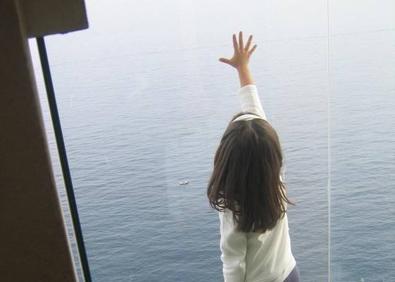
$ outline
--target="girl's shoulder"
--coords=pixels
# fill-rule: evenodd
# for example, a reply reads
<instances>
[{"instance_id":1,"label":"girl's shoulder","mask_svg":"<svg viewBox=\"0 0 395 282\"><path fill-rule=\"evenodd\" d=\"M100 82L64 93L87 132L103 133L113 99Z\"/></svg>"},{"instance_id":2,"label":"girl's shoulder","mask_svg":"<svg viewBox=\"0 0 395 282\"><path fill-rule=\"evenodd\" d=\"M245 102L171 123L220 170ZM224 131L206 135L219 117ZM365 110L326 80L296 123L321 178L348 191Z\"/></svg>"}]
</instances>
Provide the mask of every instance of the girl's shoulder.
<instances>
[{"instance_id":1,"label":"girl's shoulder","mask_svg":"<svg viewBox=\"0 0 395 282\"><path fill-rule=\"evenodd\" d=\"M226 207L223 211L219 211L219 216L222 222L228 224L226 225L231 225L235 227L237 224L234 219L235 217L238 218L238 217L236 214L234 217L234 212L231 210L227 208Z\"/></svg>"}]
</instances>

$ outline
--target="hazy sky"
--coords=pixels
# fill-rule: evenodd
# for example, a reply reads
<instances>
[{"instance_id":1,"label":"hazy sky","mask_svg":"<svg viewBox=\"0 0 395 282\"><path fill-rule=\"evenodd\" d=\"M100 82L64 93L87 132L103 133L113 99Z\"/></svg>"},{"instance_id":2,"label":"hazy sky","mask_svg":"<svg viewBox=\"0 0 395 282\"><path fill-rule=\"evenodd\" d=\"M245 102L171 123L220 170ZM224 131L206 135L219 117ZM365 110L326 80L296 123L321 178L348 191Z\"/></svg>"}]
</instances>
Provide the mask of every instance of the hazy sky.
<instances>
[{"instance_id":1,"label":"hazy sky","mask_svg":"<svg viewBox=\"0 0 395 282\"><path fill-rule=\"evenodd\" d=\"M223 0L164 0L160 1L152 0L137 1L123 0L113 1L87 0L87 6L89 19L94 29L111 32L115 29L135 32L139 34L146 32L166 33L189 29L193 32L201 32L214 33L218 35L243 28L252 32L264 32L266 38L283 38L289 36L298 36L327 33L327 7L329 3L329 23L332 32L338 33L370 30L388 28L395 28L395 1L391 0L327 0L280 0L272 0L268 1L260 0L241 1Z\"/></svg>"},{"instance_id":2,"label":"hazy sky","mask_svg":"<svg viewBox=\"0 0 395 282\"><path fill-rule=\"evenodd\" d=\"M86 4L90 29L63 35L48 36L47 43L51 54L55 54L51 61L55 64L60 64L67 61L70 56L75 59L120 56L174 50L186 50L199 47L207 48L218 47L228 50L231 45L231 34L243 30L247 34L255 34L255 43L262 46L266 41L297 39L321 36L327 36L329 23L330 35L346 33L363 32L387 29L395 29L395 0L327 0L274 0L267 1L263 0L236 1L232 0L138 0L87 0ZM329 5L329 22L328 19L328 3ZM61 56L62 52L69 56Z\"/></svg>"}]
</instances>

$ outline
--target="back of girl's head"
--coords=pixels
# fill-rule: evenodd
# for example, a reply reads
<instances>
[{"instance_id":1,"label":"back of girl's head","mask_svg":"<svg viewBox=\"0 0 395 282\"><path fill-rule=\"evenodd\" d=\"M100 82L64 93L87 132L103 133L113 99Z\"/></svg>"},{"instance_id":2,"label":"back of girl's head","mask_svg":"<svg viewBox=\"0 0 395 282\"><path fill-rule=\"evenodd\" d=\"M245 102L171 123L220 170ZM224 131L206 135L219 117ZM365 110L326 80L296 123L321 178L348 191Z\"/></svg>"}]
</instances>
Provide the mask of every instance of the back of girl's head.
<instances>
[{"instance_id":1,"label":"back of girl's head","mask_svg":"<svg viewBox=\"0 0 395 282\"><path fill-rule=\"evenodd\" d=\"M291 203L285 195L285 186L280 178L281 169L283 160L281 147L277 133L267 121L262 119L243 120L231 122L236 118L246 112L235 115L225 131L214 157L214 168L208 186L207 193L210 205L218 211L231 210L239 231L250 232L264 232L273 228L286 211L286 203Z\"/></svg>"}]
</instances>

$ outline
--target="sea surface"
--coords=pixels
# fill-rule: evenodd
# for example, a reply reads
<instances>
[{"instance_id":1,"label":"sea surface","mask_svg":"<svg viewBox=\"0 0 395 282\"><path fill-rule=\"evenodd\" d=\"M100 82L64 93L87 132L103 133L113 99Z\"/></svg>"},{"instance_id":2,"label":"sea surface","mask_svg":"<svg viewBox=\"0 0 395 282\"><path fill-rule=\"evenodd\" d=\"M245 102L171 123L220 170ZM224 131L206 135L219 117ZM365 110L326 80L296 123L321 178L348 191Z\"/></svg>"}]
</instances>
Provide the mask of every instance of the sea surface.
<instances>
[{"instance_id":1,"label":"sea surface","mask_svg":"<svg viewBox=\"0 0 395 282\"><path fill-rule=\"evenodd\" d=\"M354 9L354 20L372 12L369 24L344 20L350 7L330 2L333 13L327 18L327 1L306 1L311 4L301 7L290 1L253 1L246 7L239 2L203 1L139 1L87 1L90 28L86 31L48 37L47 46L63 130L93 281L179 282L223 281L219 245L219 221L217 212L209 208L206 192L215 150L230 119L240 108L237 92L239 87L236 71L218 61L218 57L232 56L231 34L241 30L253 34L258 46L250 64L263 106L269 120L278 131L285 156L285 176L290 198L297 204L288 211L292 249L300 270L302 281L395 281L395 26L391 1L379 8L372 8L366 3ZM40 70L35 42L31 41L34 65L54 167L71 241L73 237ZM186 185L178 185L185 180L190 182Z\"/></svg>"}]
</instances>

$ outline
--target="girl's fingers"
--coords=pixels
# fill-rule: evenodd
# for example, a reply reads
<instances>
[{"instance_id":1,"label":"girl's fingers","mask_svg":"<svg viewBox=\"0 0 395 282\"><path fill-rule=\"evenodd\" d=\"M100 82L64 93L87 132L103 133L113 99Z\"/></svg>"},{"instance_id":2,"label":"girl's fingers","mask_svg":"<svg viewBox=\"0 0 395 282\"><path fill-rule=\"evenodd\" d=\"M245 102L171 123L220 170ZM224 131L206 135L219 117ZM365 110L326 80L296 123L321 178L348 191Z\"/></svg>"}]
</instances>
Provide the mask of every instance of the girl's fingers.
<instances>
[{"instance_id":1,"label":"girl's fingers","mask_svg":"<svg viewBox=\"0 0 395 282\"><path fill-rule=\"evenodd\" d=\"M251 50L250 52L249 50L249 55L250 55L254 52L257 47L256 43Z\"/></svg>"},{"instance_id":2,"label":"girl's fingers","mask_svg":"<svg viewBox=\"0 0 395 282\"><path fill-rule=\"evenodd\" d=\"M218 60L224 63L229 64L231 65L231 61L228 59L224 58L221 58Z\"/></svg>"},{"instance_id":3,"label":"girl's fingers","mask_svg":"<svg viewBox=\"0 0 395 282\"><path fill-rule=\"evenodd\" d=\"M252 37L254 36L250 35L247 43L245 49L245 51L248 51L252 41Z\"/></svg>"},{"instance_id":4,"label":"girl's fingers","mask_svg":"<svg viewBox=\"0 0 395 282\"><path fill-rule=\"evenodd\" d=\"M236 36L237 35L233 34L233 41L234 51L237 52L239 51L238 46L237 39L236 41Z\"/></svg>"},{"instance_id":5,"label":"girl's fingers","mask_svg":"<svg viewBox=\"0 0 395 282\"><path fill-rule=\"evenodd\" d=\"M241 30L239 33L239 46L240 50L243 50L244 47L243 42L243 35Z\"/></svg>"}]
</instances>

